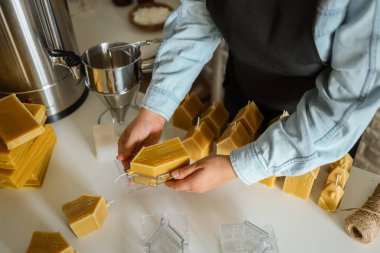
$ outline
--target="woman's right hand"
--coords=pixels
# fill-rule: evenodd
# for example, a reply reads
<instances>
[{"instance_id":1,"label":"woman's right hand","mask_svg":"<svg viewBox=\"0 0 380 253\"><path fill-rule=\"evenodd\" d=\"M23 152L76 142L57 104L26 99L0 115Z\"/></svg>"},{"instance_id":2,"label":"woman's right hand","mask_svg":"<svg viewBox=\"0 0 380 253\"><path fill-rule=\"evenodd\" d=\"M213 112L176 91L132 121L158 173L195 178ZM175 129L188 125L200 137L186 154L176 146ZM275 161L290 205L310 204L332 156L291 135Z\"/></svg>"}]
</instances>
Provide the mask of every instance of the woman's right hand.
<instances>
[{"instance_id":1,"label":"woman's right hand","mask_svg":"<svg viewBox=\"0 0 380 253\"><path fill-rule=\"evenodd\" d=\"M144 146L148 146L154 144L158 142L161 136L163 128L166 122L166 119L160 115L147 109L142 108L138 115L128 126L120 137L118 141L118 154L117 159L123 162L124 166L128 168L130 162L140 149Z\"/></svg>"}]
</instances>

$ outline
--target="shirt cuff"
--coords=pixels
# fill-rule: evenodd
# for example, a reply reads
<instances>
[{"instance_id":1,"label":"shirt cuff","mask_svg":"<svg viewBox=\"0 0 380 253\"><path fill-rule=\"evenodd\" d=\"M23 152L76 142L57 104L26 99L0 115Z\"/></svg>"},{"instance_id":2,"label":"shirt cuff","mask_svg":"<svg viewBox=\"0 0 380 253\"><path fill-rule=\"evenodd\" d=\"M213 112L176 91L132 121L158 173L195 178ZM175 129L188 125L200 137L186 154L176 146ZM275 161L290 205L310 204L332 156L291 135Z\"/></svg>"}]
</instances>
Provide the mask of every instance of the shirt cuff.
<instances>
[{"instance_id":1,"label":"shirt cuff","mask_svg":"<svg viewBox=\"0 0 380 253\"><path fill-rule=\"evenodd\" d=\"M179 106L180 102L178 99L167 93L167 91L159 89L159 88L153 86L149 86L141 104L141 107L152 111L162 116L169 122L169 121L177 107Z\"/></svg>"},{"instance_id":2,"label":"shirt cuff","mask_svg":"<svg viewBox=\"0 0 380 253\"><path fill-rule=\"evenodd\" d=\"M273 173L265 166L263 164L260 160L260 155L258 151L255 147L253 142L245 146L236 150L232 151L230 154L230 160L232 165L235 172L242 182L248 185L255 183L263 179L273 176Z\"/></svg>"}]
</instances>

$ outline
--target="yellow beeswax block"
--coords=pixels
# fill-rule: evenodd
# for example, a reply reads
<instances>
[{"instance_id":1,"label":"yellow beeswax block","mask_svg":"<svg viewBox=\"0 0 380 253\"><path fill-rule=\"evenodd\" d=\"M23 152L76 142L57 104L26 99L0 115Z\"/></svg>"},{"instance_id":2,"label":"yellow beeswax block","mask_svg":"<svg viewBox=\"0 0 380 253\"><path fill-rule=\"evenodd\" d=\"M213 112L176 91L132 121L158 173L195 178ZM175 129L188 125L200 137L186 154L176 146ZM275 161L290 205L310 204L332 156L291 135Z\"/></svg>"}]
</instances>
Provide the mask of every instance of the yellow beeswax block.
<instances>
[{"instance_id":1,"label":"yellow beeswax block","mask_svg":"<svg viewBox=\"0 0 380 253\"><path fill-rule=\"evenodd\" d=\"M44 180L45 175L53 152L56 141L56 139L54 139L52 143L49 146L49 150L48 148L47 153L43 158L39 164L37 164L35 169L34 169L32 174L23 187L28 187L39 188L41 187Z\"/></svg>"},{"instance_id":2,"label":"yellow beeswax block","mask_svg":"<svg viewBox=\"0 0 380 253\"><path fill-rule=\"evenodd\" d=\"M256 137L256 134L260 127L264 118L254 102L250 101L245 107L241 108L233 120L237 122L241 122L246 129L252 140Z\"/></svg>"},{"instance_id":3,"label":"yellow beeswax block","mask_svg":"<svg viewBox=\"0 0 380 253\"><path fill-rule=\"evenodd\" d=\"M4 144L0 142L0 164L0 168L7 169L7 168L12 169L14 169L16 159L21 157L20 156L24 153L23 152L28 149L32 142L33 141L30 141L17 147L11 150L7 149L8 148ZM47 116L46 118L45 111L46 113L46 107L42 105L32 104L24 104L25 106L31 113L38 123L43 124L46 120ZM8 165L7 167L3 166L1 166L5 161Z\"/></svg>"},{"instance_id":4,"label":"yellow beeswax block","mask_svg":"<svg viewBox=\"0 0 380 253\"><path fill-rule=\"evenodd\" d=\"M321 194L318 201L318 206L327 211L336 211L343 197L344 193L344 192L343 188L338 185L332 183L326 185Z\"/></svg>"},{"instance_id":5,"label":"yellow beeswax block","mask_svg":"<svg viewBox=\"0 0 380 253\"><path fill-rule=\"evenodd\" d=\"M273 187L273 186L275 183L277 178L274 176L270 176L272 177L269 177L258 182L260 182L260 183L265 185L269 187Z\"/></svg>"},{"instance_id":6,"label":"yellow beeswax block","mask_svg":"<svg viewBox=\"0 0 380 253\"><path fill-rule=\"evenodd\" d=\"M280 115L279 115L271 120L268 125L269 126L281 119L289 116L289 113L288 112L284 110L282 114Z\"/></svg>"},{"instance_id":7,"label":"yellow beeswax block","mask_svg":"<svg viewBox=\"0 0 380 253\"><path fill-rule=\"evenodd\" d=\"M76 199L67 203L62 206L62 210L70 227L76 236L80 238L90 233L100 229L103 225L105 220L108 215L109 204L102 196L94 195L82 195Z\"/></svg>"},{"instance_id":8,"label":"yellow beeswax block","mask_svg":"<svg viewBox=\"0 0 380 253\"><path fill-rule=\"evenodd\" d=\"M142 148L131 162L130 165L129 173L143 175L151 177L156 177L166 173L168 173L175 169L180 168L189 164L190 160L189 154L186 151L182 143L178 137L157 144Z\"/></svg>"},{"instance_id":9,"label":"yellow beeswax block","mask_svg":"<svg viewBox=\"0 0 380 253\"><path fill-rule=\"evenodd\" d=\"M189 155L191 160L196 161L210 154L211 152L210 148L213 141L215 135L205 122L200 122L200 124L192 128L186 135L182 142L185 149Z\"/></svg>"},{"instance_id":10,"label":"yellow beeswax block","mask_svg":"<svg viewBox=\"0 0 380 253\"><path fill-rule=\"evenodd\" d=\"M243 125L242 122L238 121L240 122L232 122L229 127L225 130L221 137L218 141L216 145L217 149L216 153L219 154L224 155L228 155L234 150L247 144L251 141L251 138L246 129Z\"/></svg>"},{"instance_id":11,"label":"yellow beeswax block","mask_svg":"<svg viewBox=\"0 0 380 253\"><path fill-rule=\"evenodd\" d=\"M303 199L308 199L314 182L319 172L320 168L317 168L303 175L297 176L287 176L284 183L283 188L283 192L285 192L296 196Z\"/></svg>"},{"instance_id":12,"label":"yellow beeswax block","mask_svg":"<svg viewBox=\"0 0 380 253\"><path fill-rule=\"evenodd\" d=\"M335 168L330 172L326 181L326 184L328 184L332 183L337 184L344 189L346 183L349 177L349 172L345 169L339 166Z\"/></svg>"},{"instance_id":13,"label":"yellow beeswax block","mask_svg":"<svg viewBox=\"0 0 380 253\"><path fill-rule=\"evenodd\" d=\"M223 128L227 122L228 121L229 113L221 103L213 103L206 111L202 116L200 120L202 123L202 121L206 123L214 133L215 133L216 137L219 137Z\"/></svg>"},{"instance_id":14,"label":"yellow beeswax block","mask_svg":"<svg viewBox=\"0 0 380 253\"><path fill-rule=\"evenodd\" d=\"M349 172L352 166L353 162L353 158L347 153L346 155L337 161L333 163L330 164L330 168L333 169L339 166L343 168Z\"/></svg>"},{"instance_id":15,"label":"yellow beeswax block","mask_svg":"<svg viewBox=\"0 0 380 253\"><path fill-rule=\"evenodd\" d=\"M49 147L45 145L48 144L55 138L54 132L50 125L45 125L45 129L46 129L45 133L35 139L30 147L17 165L17 168L13 170L6 170L0 169L0 179L3 181L22 187L30 177L32 173L34 168L28 165L34 160L43 155L45 151Z\"/></svg>"},{"instance_id":16,"label":"yellow beeswax block","mask_svg":"<svg viewBox=\"0 0 380 253\"><path fill-rule=\"evenodd\" d=\"M26 252L29 253L73 253L77 252L72 248L62 235L61 233L57 232L48 232L34 231L31 240Z\"/></svg>"},{"instance_id":17,"label":"yellow beeswax block","mask_svg":"<svg viewBox=\"0 0 380 253\"><path fill-rule=\"evenodd\" d=\"M173 115L172 120L172 124L177 127L185 130L189 130L193 127L195 119L200 113L204 106L196 94L197 93L192 93L188 95L187 95L180 105L176 110Z\"/></svg>"},{"instance_id":18,"label":"yellow beeswax block","mask_svg":"<svg viewBox=\"0 0 380 253\"><path fill-rule=\"evenodd\" d=\"M157 177L150 177L146 176L136 175L133 177L133 182L154 187L158 186L158 185L171 179L171 175L167 173Z\"/></svg>"},{"instance_id":19,"label":"yellow beeswax block","mask_svg":"<svg viewBox=\"0 0 380 253\"><path fill-rule=\"evenodd\" d=\"M33 116L26 108L18 99L14 94L4 97L5 98L0 99L0 138L7 147L9 149L13 149L20 145L25 143L34 138L40 135L44 132L44 128L39 124Z\"/></svg>"},{"instance_id":20,"label":"yellow beeswax block","mask_svg":"<svg viewBox=\"0 0 380 253\"><path fill-rule=\"evenodd\" d=\"M31 112L31 113L36 120L37 122L41 123L43 119L46 115L46 107L44 105L36 104L24 103L24 105L29 112Z\"/></svg>"}]
</instances>

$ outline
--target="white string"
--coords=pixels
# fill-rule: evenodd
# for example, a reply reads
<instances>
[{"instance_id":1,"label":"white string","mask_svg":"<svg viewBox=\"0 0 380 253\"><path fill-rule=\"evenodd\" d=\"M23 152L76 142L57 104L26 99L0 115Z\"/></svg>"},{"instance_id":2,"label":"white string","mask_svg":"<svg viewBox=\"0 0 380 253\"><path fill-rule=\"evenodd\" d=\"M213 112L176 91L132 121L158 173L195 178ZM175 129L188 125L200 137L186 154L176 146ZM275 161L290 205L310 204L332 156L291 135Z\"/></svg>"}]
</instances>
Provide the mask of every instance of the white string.
<instances>
[{"instance_id":1,"label":"white string","mask_svg":"<svg viewBox=\"0 0 380 253\"><path fill-rule=\"evenodd\" d=\"M120 179L121 178L124 176L128 176L128 173L122 173L124 174L120 174L114 181L114 183L117 183Z\"/></svg>"}]
</instances>

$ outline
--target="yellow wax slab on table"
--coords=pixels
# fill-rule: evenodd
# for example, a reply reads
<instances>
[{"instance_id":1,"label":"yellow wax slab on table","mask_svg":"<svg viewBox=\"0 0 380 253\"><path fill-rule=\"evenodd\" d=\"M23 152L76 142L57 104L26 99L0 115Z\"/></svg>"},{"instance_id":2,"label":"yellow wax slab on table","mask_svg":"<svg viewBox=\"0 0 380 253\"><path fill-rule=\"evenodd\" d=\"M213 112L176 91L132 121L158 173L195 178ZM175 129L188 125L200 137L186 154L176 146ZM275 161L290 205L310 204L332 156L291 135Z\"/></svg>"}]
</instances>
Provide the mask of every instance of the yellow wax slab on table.
<instances>
[{"instance_id":1,"label":"yellow wax slab on table","mask_svg":"<svg viewBox=\"0 0 380 253\"><path fill-rule=\"evenodd\" d=\"M185 149L189 155L191 160L196 161L208 155L212 152L212 143L215 135L205 122L200 122L199 125L193 127L186 135L182 142Z\"/></svg>"},{"instance_id":2,"label":"yellow wax slab on table","mask_svg":"<svg viewBox=\"0 0 380 253\"><path fill-rule=\"evenodd\" d=\"M253 101L250 101L247 105L239 110L233 121L237 122L241 122L246 129L252 140L257 137L257 132L259 129L262 123L264 118L263 116L256 105Z\"/></svg>"},{"instance_id":3,"label":"yellow wax slab on table","mask_svg":"<svg viewBox=\"0 0 380 253\"><path fill-rule=\"evenodd\" d=\"M178 137L157 144L142 148L131 162L130 167L129 174L137 174L152 177L156 177L166 173L168 173L175 169L180 168L189 164L190 160L189 154L186 151L182 143Z\"/></svg>"},{"instance_id":4,"label":"yellow wax slab on table","mask_svg":"<svg viewBox=\"0 0 380 253\"><path fill-rule=\"evenodd\" d=\"M287 176L284 183L283 188L283 192L285 192L306 200L307 198L308 200L313 185L316 178L317 178L320 169L319 167L303 175L297 176Z\"/></svg>"},{"instance_id":5,"label":"yellow wax slab on table","mask_svg":"<svg viewBox=\"0 0 380 253\"><path fill-rule=\"evenodd\" d=\"M45 133L35 139L30 147L26 153L22 158L17 166L16 170L6 170L0 169L0 178L1 184L12 185L17 188L22 187L31 176L35 168L32 166L36 164L32 162L39 157L43 157L46 152L49 148L49 147L56 137L53 130L50 125L45 125L45 129L46 129Z\"/></svg>"},{"instance_id":6,"label":"yellow wax slab on table","mask_svg":"<svg viewBox=\"0 0 380 253\"><path fill-rule=\"evenodd\" d=\"M200 113L204 106L203 104L196 94L196 93L192 92L184 98L184 99L174 113L172 119L172 124L177 127L186 130L190 130L193 126L196 118Z\"/></svg>"},{"instance_id":7,"label":"yellow wax slab on table","mask_svg":"<svg viewBox=\"0 0 380 253\"><path fill-rule=\"evenodd\" d=\"M27 249L26 253L79 253L73 249L62 235L60 232L50 232L34 231L30 243Z\"/></svg>"},{"instance_id":8,"label":"yellow wax slab on table","mask_svg":"<svg viewBox=\"0 0 380 253\"><path fill-rule=\"evenodd\" d=\"M273 186L278 178L276 176L273 176L269 177L258 182L265 185L269 187L273 187ZM283 113L274 118L269 122L268 127L279 120L280 120L290 115L289 114L287 111L283 111Z\"/></svg>"},{"instance_id":9,"label":"yellow wax slab on table","mask_svg":"<svg viewBox=\"0 0 380 253\"><path fill-rule=\"evenodd\" d=\"M15 148L42 134L44 132L44 128L39 124L30 112L26 108L18 99L17 96L13 94L0 99L0 138L7 147L10 150Z\"/></svg>"},{"instance_id":10,"label":"yellow wax slab on table","mask_svg":"<svg viewBox=\"0 0 380 253\"><path fill-rule=\"evenodd\" d=\"M216 153L218 154L225 155L229 155L232 151L237 149L247 144L251 141L251 137L246 130L246 129L240 121L238 122L232 122L229 126L224 132L218 141L216 145L217 149Z\"/></svg>"},{"instance_id":11,"label":"yellow wax slab on table","mask_svg":"<svg viewBox=\"0 0 380 253\"><path fill-rule=\"evenodd\" d=\"M353 158L347 152L347 154L337 161L333 163L330 164L330 168L333 169L339 166L348 171L349 172L352 166L353 162Z\"/></svg>"},{"instance_id":12,"label":"yellow wax slab on table","mask_svg":"<svg viewBox=\"0 0 380 253\"><path fill-rule=\"evenodd\" d=\"M74 200L64 204L62 207L62 210L70 227L74 233L79 239L97 230L101 229L108 215L109 203L102 196L96 195L90 195L84 194Z\"/></svg>"},{"instance_id":13,"label":"yellow wax slab on table","mask_svg":"<svg viewBox=\"0 0 380 253\"><path fill-rule=\"evenodd\" d=\"M205 111L200 120L201 122L205 122L215 134L217 138L218 137L219 137L221 133L223 128L227 122L228 121L229 113L221 103L214 103Z\"/></svg>"},{"instance_id":14,"label":"yellow wax slab on table","mask_svg":"<svg viewBox=\"0 0 380 253\"><path fill-rule=\"evenodd\" d=\"M342 187L333 183L329 183L331 184L326 184L326 185L321 194L318 201L318 206L327 211L336 211L343 197L344 193L344 191Z\"/></svg>"}]
</instances>

